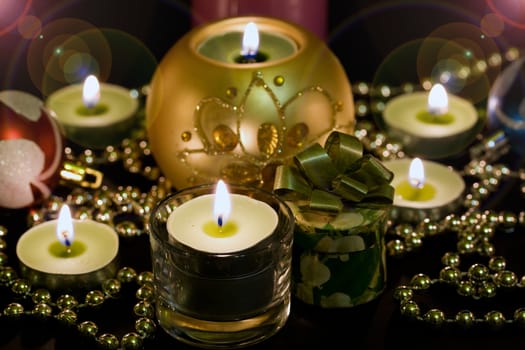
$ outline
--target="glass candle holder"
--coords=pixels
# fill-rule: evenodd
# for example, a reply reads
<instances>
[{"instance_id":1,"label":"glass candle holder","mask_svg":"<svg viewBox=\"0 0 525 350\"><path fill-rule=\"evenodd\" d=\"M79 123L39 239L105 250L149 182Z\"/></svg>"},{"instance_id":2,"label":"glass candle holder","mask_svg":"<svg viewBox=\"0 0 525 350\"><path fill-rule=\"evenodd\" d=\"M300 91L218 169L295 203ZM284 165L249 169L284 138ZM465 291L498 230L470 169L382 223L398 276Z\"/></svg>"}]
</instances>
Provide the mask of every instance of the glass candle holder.
<instances>
[{"instance_id":1,"label":"glass candle holder","mask_svg":"<svg viewBox=\"0 0 525 350\"><path fill-rule=\"evenodd\" d=\"M277 216L277 224L268 236L248 247L232 251L217 252L198 249L183 243L178 238L181 226L168 218L182 206L200 197L212 194L215 188L212 184L184 189L165 198L153 210L150 221L150 237L156 298L156 315L160 325L166 332L178 340L196 347L229 349L251 345L265 340L281 329L288 319L290 306L291 262L294 220L290 210L286 204L273 194L260 189L244 186L230 186L231 192L266 204L274 210ZM251 235L257 228L255 224L247 229L237 233Z\"/></svg>"}]
</instances>

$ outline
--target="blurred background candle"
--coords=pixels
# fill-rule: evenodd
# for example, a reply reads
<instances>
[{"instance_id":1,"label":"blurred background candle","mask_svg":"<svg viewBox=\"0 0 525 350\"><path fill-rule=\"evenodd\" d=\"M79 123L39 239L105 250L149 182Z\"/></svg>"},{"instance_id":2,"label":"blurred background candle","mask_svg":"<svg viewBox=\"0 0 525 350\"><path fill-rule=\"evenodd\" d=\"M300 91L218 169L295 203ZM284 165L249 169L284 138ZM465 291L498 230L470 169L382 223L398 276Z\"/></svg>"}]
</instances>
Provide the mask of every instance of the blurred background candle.
<instances>
[{"instance_id":1,"label":"blurred background candle","mask_svg":"<svg viewBox=\"0 0 525 350\"><path fill-rule=\"evenodd\" d=\"M128 89L113 84L99 83L96 77L91 75L86 78L83 84L74 84L58 90L51 94L46 101L46 106L64 129L66 138L82 146L100 149L108 145L117 143L127 136L136 121L136 115L139 103L137 98L133 97Z\"/></svg>"},{"instance_id":2,"label":"blurred background candle","mask_svg":"<svg viewBox=\"0 0 525 350\"><path fill-rule=\"evenodd\" d=\"M456 155L464 151L473 140L483 125L483 120L479 118L477 112L472 103L465 99L454 95L448 94L441 84L435 84L429 92L417 92L404 94L393 98L386 105L383 114L383 120L384 126L391 137L401 141L407 153L413 156L418 156L428 159L438 159Z\"/></svg>"},{"instance_id":3,"label":"blurred background candle","mask_svg":"<svg viewBox=\"0 0 525 350\"><path fill-rule=\"evenodd\" d=\"M87 289L114 275L117 268L117 259L119 247L118 235L110 226L91 220L73 220L69 208L65 204L61 209L58 219L44 222L29 229L19 238L16 248L16 253L20 262L24 276L36 286L43 286L54 290Z\"/></svg>"},{"instance_id":4,"label":"blurred background candle","mask_svg":"<svg viewBox=\"0 0 525 350\"><path fill-rule=\"evenodd\" d=\"M410 159L404 159L385 161L384 165L395 174L391 184L395 189L395 193L391 215L394 219L403 221L418 222L426 218L438 220L457 209L461 203L463 194L465 190L465 184L463 178L451 168L436 162L428 161L423 161L418 158Z\"/></svg>"}]
</instances>

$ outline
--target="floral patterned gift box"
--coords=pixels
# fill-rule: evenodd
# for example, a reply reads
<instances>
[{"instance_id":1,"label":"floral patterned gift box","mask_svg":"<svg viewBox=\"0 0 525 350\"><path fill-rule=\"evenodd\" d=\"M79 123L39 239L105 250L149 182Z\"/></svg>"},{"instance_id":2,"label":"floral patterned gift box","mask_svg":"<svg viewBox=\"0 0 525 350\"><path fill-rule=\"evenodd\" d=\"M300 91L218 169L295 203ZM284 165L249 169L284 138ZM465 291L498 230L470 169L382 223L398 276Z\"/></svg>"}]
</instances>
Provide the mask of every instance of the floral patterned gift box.
<instances>
[{"instance_id":1,"label":"floral patterned gift box","mask_svg":"<svg viewBox=\"0 0 525 350\"><path fill-rule=\"evenodd\" d=\"M320 306L324 308L351 307L371 301L382 293L386 285L386 261L385 236L394 190L390 184L394 174L372 155L364 155L362 145L356 137L338 132L334 132L328 137L324 147L318 144L313 145L295 156L293 165L283 165L277 168L274 187L274 191L284 199L293 211L295 218L295 225L292 266L293 286L293 295L306 303Z\"/></svg>"}]
</instances>

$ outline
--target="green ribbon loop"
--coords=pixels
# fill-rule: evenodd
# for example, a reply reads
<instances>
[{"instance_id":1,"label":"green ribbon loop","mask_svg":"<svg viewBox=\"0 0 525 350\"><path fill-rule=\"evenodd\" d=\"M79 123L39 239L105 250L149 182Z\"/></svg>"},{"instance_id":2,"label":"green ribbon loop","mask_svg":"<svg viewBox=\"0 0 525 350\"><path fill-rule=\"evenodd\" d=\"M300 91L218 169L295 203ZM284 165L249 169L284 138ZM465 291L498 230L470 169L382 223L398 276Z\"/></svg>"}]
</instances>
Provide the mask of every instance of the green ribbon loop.
<instances>
[{"instance_id":1,"label":"green ribbon loop","mask_svg":"<svg viewBox=\"0 0 525 350\"><path fill-rule=\"evenodd\" d=\"M287 165L282 165L277 168L274 185L274 192L286 200L297 200L306 201L310 209L333 212L340 212L346 203L350 205L382 206L392 204L395 189L390 185L394 175L376 158L369 154L363 155L363 146L357 137L335 131L328 136L324 149L320 144L314 144L297 154L294 159L295 167Z\"/></svg>"}]
</instances>

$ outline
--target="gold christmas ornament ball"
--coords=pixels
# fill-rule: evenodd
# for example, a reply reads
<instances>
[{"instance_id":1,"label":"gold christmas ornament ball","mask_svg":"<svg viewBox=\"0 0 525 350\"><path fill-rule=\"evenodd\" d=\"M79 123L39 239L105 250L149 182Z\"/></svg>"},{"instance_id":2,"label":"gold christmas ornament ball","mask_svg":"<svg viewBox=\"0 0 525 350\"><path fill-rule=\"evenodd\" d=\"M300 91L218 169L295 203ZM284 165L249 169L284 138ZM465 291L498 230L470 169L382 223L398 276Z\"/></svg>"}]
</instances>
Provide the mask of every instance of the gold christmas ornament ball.
<instances>
[{"instance_id":1,"label":"gold christmas ornament ball","mask_svg":"<svg viewBox=\"0 0 525 350\"><path fill-rule=\"evenodd\" d=\"M274 168L278 165L289 161L300 151L314 142L323 142L331 131L353 132L355 115L351 85L339 60L320 38L297 25L273 18L261 17L234 17L213 22L194 28L177 41L161 60L153 76L146 104L146 126L152 154L161 170L177 189L215 181L222 179L230 183L247 184L264 187L273 185ZM244 29L249 22L255 23L258 31L259 43L257 54L252 56L241 54Z\"/></svg>"}]
</instances>

